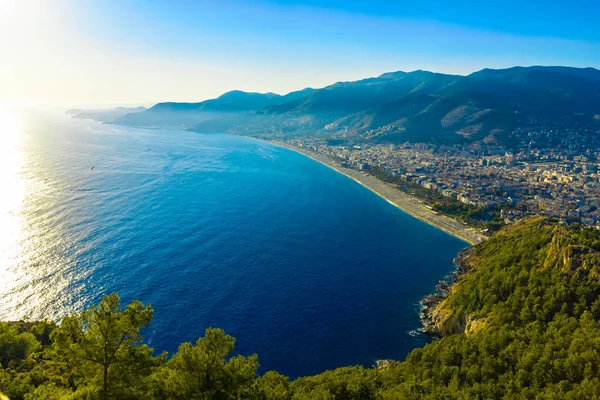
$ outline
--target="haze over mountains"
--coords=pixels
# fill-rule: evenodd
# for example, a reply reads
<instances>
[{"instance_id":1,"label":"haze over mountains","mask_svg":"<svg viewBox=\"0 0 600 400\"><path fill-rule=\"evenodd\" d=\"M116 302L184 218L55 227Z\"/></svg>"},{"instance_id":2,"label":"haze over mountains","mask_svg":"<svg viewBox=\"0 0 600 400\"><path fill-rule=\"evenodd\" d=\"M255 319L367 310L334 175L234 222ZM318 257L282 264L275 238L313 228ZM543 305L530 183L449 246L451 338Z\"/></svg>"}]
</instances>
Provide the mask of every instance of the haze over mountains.
<instances>
[{"instance_id":1,"label":"haze over mountains","mask_svg":"<svg viewBox=\"0 0 600 400\"><path fill-rule=\"evenodd\" d=\"M329 137L390 142L405 142L460 143L482 140L489 142L508 143L510 134L516 126L534 120L539 122L584 128L600 126L600 71L593 68L549 67L515 67L501 70L485 69L466 76L450 75L423 71L386 73L378 77L351 82L339 82L321 89L305 89L282 96L274 93L250 93L239 91L228 92L217 98L196 103L160 102L146 111L126 114L115 119L111 123L135 126L180 128L203 132L225 132L243 134L281 136L319 134Z\"/></svg>"},{"instance_id":2,"label":"haze over mountains","mask_svg":"<svg viewBox=\"0 0 600 400\"><path fill-rule=\"evenodd\" d=\"M128 114L138 113L146 110L146 107L138 107L132 108L124 107L117 107L113 109L107 110L94 110L72 109L66 111L66 113L71 115L76 118L91 119L102 122L112 121L118 118Z\"/></svg>"}]
</instances>

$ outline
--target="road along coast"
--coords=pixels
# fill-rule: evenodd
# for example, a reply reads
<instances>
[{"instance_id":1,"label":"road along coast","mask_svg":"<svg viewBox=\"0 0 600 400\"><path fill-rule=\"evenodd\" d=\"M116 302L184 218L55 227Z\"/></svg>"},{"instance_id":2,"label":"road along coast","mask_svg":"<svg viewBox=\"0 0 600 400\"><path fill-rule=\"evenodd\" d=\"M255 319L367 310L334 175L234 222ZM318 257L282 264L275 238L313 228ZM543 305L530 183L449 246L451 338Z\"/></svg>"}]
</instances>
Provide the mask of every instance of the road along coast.
<instances>
[{"instance_id":1,"label":"road along coast","mask_svg":"<svg viewBox=\"0 0 600 400\"><path fill-rule=\"evenodd\" d=\"M436 212L422 203L422 201L406 193L399 190L393 185L382 181L374 177L363 172L341 166L339 162L325 155L286 143L278 141L269 141L267 142L297 152L317 161L357 182L408 214L452 235L472 245L482 242L487 238L477 230L466 225L454 219Z\"/></svg>"}]
</instances>

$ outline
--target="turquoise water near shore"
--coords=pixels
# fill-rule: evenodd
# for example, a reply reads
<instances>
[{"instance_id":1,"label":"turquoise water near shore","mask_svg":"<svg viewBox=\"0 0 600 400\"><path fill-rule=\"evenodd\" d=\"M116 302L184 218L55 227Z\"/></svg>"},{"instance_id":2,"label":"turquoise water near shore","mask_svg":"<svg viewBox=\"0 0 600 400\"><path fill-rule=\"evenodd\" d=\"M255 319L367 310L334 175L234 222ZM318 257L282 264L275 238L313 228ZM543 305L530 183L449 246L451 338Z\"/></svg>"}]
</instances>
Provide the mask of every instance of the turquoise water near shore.
<instances>
[{"instance_id":1,"label":"turquoise water near shore","mask_svg":"<svg viewBox=\"0 0 600 400\"><path fill-rule=\"evenodd\" d=\"M314 161L292 151L248 138L219 134L206 135L180 131L133 129L49 114L22 119L18 132L0 155L13 157L0 178L11 201L0 202L4 225L0 226L0 319L56 318L96 302L103 293L118 292L125 302L136 298L154 305L155 319L144 335L157 350L175 351L181 341L195 341L207 327L219 327L237 338L235 349L245 354L258 353L262 371L273 369L294 377L346 365L368 363L377 358L402 358L412 349L425 343L424 336L411 337L408 332L419 327L417 303L452 267L452 258L467 244L400 211L359 184Z\"/></svg>"}]
</instances>

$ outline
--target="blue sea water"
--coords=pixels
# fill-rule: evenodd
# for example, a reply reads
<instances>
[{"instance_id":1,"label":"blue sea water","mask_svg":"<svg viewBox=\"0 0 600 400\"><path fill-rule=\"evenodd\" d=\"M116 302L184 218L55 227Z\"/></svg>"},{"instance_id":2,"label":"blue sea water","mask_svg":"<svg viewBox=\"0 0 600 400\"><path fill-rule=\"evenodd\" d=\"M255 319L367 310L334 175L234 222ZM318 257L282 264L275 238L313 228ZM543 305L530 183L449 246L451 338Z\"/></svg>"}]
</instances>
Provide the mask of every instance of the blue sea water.
<instances>
[{"instance_id":1,"label":"blue sea water","mask_svg":"<svg viewBox=\"0 0 600 400\"><path fill-rule=\"evenodd\" d=\"M452 267L452 258L467 244L409 216L351 180L326 167L295 152L252 139L222 134L199 134L181 131L134 129L69 118L63 114L22 118L0 153L0 180L10 201L2 202L0 233L0 319L55 318L97 302L103 293L118 292L125 303L135 299L151 303L155 311L153 323L144 335L155 349L173 352L182 341L195 341L207 327L219 327L236 337L236 350L244 354L258 353L262 371L274 369L293 378L341 366L368 363L377 358L402 358L412 349L426 343L424 336L412 337L407 332L419 327L417 303Z\"/></svg>"}]
</instances>

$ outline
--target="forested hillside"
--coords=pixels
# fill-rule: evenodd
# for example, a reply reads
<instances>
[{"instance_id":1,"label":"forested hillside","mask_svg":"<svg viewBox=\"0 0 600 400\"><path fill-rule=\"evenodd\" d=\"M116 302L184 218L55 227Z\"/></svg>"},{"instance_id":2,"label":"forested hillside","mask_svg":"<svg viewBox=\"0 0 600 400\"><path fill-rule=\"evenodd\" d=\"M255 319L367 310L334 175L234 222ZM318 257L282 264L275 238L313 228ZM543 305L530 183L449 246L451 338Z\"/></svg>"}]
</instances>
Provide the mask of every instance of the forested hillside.
<instances>
[{"instance_id":1,"label":"forested hillside","mask_svg":"<svg viewBox=\"0 0 600 400\"><path fill-rule=\"evenodd\" d=\"M156 354L145 344L140 332L151 323L153 309L137 301L122 308L117 295L105 296L99 305L76 315L65 318L59 323L0 323L0 391L14 399L405 399L590 399L600 397L600 237L597 231L559 224L539 217L521 221L498 232L489 240L466 251L460 258L468 267L436 310L436 326L440 339L410 353L404 361L386 363L380 368L347 367L292 381L276 372L258 375L259 356L234 355L234 339L217 329L207 329L205 336L194 343L183 343L176 354Z\"/></svg>"}]
</instances>

